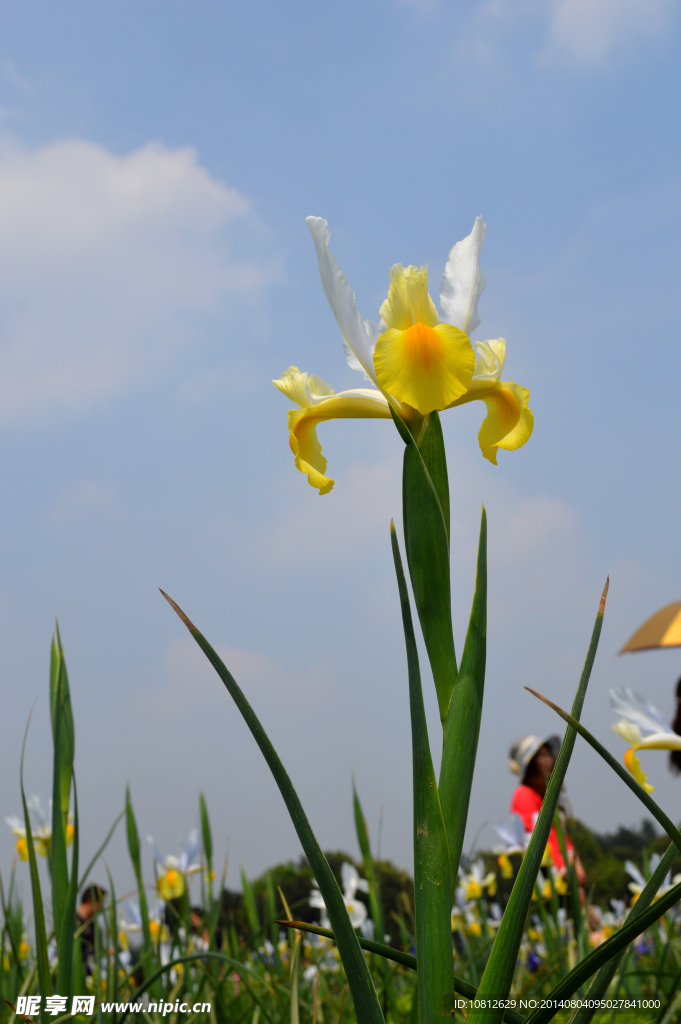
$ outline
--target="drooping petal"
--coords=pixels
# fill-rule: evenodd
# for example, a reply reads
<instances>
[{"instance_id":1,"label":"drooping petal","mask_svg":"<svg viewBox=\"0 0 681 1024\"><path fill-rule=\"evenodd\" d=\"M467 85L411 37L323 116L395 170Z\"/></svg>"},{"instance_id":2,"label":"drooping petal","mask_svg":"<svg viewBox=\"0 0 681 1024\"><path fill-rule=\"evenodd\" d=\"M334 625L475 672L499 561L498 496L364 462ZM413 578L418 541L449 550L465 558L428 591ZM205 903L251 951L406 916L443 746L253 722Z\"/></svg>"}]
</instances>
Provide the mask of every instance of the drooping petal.
<instances>
[{"instance_id":1,"label":"drooping petal","mask_svg":"<svg viewBox=\"0 0 681 1024\"><path fill-rule=\"evenodd\" d=\"M316 434L317 424L323 420L339 418L391 418L390 409L387 401L380 392L372 389L359 389L335 394L330 386L319 378L301 372L295 367L290 367L281 377L273 382L277 388L302 407L288 411L289 442L298 469L307 475L310 485L319 489L320 494L328 493L332 489L334 481L325 475L327 462Z\"/></svg>"},{"instance_id":2,"label":"drooping petal","mask_svg":"<svg viewBox=\"0 0 681 1024\"><path fill-rule=\"evenodd\" d=\"M515 450L524 445L531 435L534 423L533 415L528 407L529 390L513 382L501 381L490 383L473 379L467 393L450 405L459 406L474 400L483 400L487 407L487 415L480 429L478 437L483 456L495 465L497 461L497 449Z\"/></svg>"},{"instance_id":3,"label":"drooping petal","mask_svg":"<svg viewBox=\"0 0 681 1024\"><path fill-rule=\"evenodd\" d=\"M324 218L310 216L305 219L312 235L316 250L320 275L325 294L343 336L345 353L348 363L353 369L362 369L369 379L377 383L372 360L372 344L375 339L370 322L362 320L356 305L355 294L351 286L328 247L330 233L327 222Z\"/></svg>"},{"instance_id":4,"label":"drooping petal","mask_svg":"<svg viewBox=\"0 0 681 1024\"><path fill-rule=\"evenodd\" d=\"M486 230L482 216L477 216L471 234L454 245L449 254L442 281L440 293L440 320L458 327L470 336L480 322L477 306L480 295L486 285L486 278L479 265L480 253Z\"/></svg>"},{"instance_id":5,"label":"drooping petal","mask_svg":"<svg viewBox=\"0 0 681 1024\"><path fill-rule=\"evenodd\" d=\"M646 792L650 792L654 791L655 787L647 783L647 778L642 769L640 762L633 749L631 748L624 754L624 763L627 769L634 778L636 782L644 788Z\"/></svg>"},{"instance_id":6,"label":"drooping petal","mask_svg":"<svg viewBox=\"0 0 681 1024\"><path fill-rule=\"evenodd\" d=\"M378 339L374 353L374 365L380 386L392 396L418 410L421 415L449 407L465 393L471 381L475 363L474 353L468 337L456 327L442 323L432 327L418 322L404 330L392 328L383 333Z\"/></svg>"},{"instance_id":7,"label":"drooping petal","mask_svg":"<svg viewBox=\"0 0 681 1024\"><path fill-rule=\"evenodd\" d=\"M404 266L397 264L391 268L389 293L380 310L381 320L385 327L404 331L418 322L434 328L439 320L436 308L428 292L428 267Z\"/></svg>"}]
</instances>

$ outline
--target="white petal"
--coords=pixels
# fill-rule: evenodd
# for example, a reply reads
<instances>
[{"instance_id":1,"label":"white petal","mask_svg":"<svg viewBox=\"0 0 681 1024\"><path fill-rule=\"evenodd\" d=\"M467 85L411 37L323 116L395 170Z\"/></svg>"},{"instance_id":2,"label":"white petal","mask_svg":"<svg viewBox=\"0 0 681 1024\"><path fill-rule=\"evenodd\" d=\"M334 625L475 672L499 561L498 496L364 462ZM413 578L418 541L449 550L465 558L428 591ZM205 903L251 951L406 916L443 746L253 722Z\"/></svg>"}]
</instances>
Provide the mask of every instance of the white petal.
<instances>
[{"instance_id":1,"label":"white petal","mask_svg":"<svg viewBox=\"0 0 681 1024\"><path fill-rule=\"evenodd\" d=\"M635 883L642 887L645 887L646 881L638 867L631 861L627 860L625 863L625 869L632 879L633 878Z\"/></svg>"},{"instance_id":2,"label":"white petal","mask_svg":"<svg viewBox=\"0 0 681 1024\"><path fill-rule=\"evenodd\" d=\"M483 219L480 215L475 222L471 234L454 245L449 254L442 281L440 293L440 314L441 320L459 328L470 336L481 321L476 307L480 296L486 284L486 278L479 265L480 252L486 229Z\"/></svg>"},{"instance_id":3,"label":"white petal","mask_svg":"<svg viewBox=\"0 0 681 1024\"><path fill-rule=\"evenodd\" d=\"M659 711L642 697L629 688L621 687L610 690L610 703L619 715L636 724L646 733L672 732Z\"/></svg>"},{"instance_id":4,"label":"white petal","mask_svg":"<svg viewBox=\"0 0 681 1024\"><path fill-rule=\"evenodd\" d=\"M195 858L199 853L200 845L198 835L198 831L195 827L190 833L186 841L182 844L182 848L179 865L181 871L186 873Z\"/></svg>"},{"instance_id":5,"label":"white petal","mask_svg":"<svg viewBox=\"0 0 681 1024\"><path fill-rule=\"evenodd\" d=\"M354 866L347 862L343 862L341 869L341 880L346 900L352 900L355 894L359 877L358 873Z\"/></svg>"},{"instance_id":6,"label":"white petal","mask_svg":"<svg viewBox=\"0 0 681 1024\"><path fill-rule=\"evenodd\" d=\"M354 369L363 369L368 378L378 385L374 370L372 353L375 340L373 328L376 326L367 321L363 321L356 306L355 295L348 281L328 247L330 236L327 220L317 217L307 217L306 222L311 232L315 244L321 281L328 301L342 334L348 363Z\"/></svg>"},{"instance_id":7,"label":"white petal","mask_svg":"<svg viewBox=\"0 0 681 1024\"><path fill-rule=\"evenodd\" d=\"M164 859L158 848L156 846L152 837L148 835L147 840L152 850L154 857L159 864L162 865L164 861Z\"/></svg>"},{"instance_id":8,"label":"white petal","mask_svg":"<svg viewBox=\"0 0 681 1024\"><path fill-rule=\"evenodd\" d=\"M354 899L350 900L346 899L345 901L353 928L360 928L367 918L367 910L365 905L361 901Z\"/></svg>"}]
</instances>

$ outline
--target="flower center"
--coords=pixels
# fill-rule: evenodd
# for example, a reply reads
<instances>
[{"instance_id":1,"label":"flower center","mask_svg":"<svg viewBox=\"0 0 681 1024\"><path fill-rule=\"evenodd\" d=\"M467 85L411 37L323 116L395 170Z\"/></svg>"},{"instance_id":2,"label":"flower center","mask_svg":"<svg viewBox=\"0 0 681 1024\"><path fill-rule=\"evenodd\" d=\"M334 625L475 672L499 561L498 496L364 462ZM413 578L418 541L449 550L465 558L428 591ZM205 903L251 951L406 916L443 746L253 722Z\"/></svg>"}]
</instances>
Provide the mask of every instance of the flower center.
<instances>
[{"instance_id":1,"label":"flower center","mask_svg":"<svg viewBox=\"0 0 681 1024\"><path fill-rule=\"evenodd\" d=\"M442 338L435 329L420 322L416 322L404 332L404 338L405 356L414 364L420 364L424 371L430 372L434 369L439 369L442 361L443 343Z\"/></svg>"}]
</instances>

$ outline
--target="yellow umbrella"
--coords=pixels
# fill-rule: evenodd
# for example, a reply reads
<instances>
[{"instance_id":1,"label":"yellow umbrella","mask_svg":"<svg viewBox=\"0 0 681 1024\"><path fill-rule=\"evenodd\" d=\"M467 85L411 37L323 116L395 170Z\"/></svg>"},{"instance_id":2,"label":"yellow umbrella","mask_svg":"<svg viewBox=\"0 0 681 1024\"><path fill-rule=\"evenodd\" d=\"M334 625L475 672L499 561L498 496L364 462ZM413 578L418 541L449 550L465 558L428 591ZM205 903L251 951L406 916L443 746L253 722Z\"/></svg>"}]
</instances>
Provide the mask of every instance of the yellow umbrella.
<instances>
[{"instance_id":1,"label":"yellow umbrella","mask_svg":"<svg viewBox=\"0 0 681 1024\"><path fill-rule=\"evenodd\" d=\"M681 646L681 601L670 604L661 609L643 623L625 644L619 653L632 652L649 649L674 647Z\"/></svg>"}]
</instances>

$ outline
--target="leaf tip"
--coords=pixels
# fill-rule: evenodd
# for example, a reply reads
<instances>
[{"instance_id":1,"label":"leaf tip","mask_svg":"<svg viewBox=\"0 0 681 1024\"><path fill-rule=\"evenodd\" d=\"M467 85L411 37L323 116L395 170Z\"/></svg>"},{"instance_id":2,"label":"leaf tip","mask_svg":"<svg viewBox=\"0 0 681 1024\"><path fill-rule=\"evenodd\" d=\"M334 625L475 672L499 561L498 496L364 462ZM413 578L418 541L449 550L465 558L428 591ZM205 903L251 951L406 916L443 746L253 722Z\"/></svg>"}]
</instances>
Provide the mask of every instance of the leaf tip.
<instances>
[{"instance_id":1,"label":"leaf tip","mask_svg":"<svg viewBox=\"0 0 681 1024\"><path fill-rule=\"evenodd\" d=\"M172 598L159 587L160 592L183 622L191 632L199 632L198 630Z\"/></svg>"},{"instance_id":2,"label":"leaf tip","mask_svg":"<svg viewBox=\"0 0 681 1024\"><path fill-rule=\"evenodd\" d=\"M609 575L607 578L601 598L599 608L599 615L603 615L605 607L607 596L609 588Z\"/></svg>"}]
</instances>

